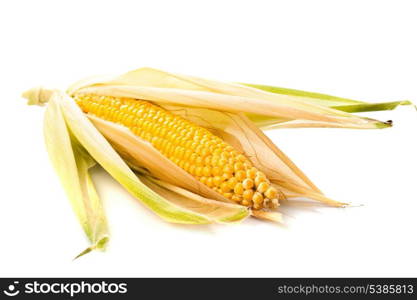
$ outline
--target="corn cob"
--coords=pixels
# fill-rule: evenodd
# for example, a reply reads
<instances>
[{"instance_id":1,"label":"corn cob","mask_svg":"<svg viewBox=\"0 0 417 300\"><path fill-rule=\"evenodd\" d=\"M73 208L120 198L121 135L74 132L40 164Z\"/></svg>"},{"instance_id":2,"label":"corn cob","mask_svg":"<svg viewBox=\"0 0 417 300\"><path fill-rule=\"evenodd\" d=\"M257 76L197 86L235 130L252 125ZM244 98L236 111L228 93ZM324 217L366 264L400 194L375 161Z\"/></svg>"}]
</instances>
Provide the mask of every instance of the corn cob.
<instances>
[{"instance_id":1,"label":"corn cob","mask_svg":"<svg viewBox=\"0 0 417 300\"><path fill-rule=\"evenodd\" d=\"M276 208L279 204L278 198L279 194L277 189L271 185L265 174L253 166L249 159L224 141L207 130L150 102L131 98L120 98L87 94L75 94L73 99L85 113L91 114L108 121L119 124L124 126L137 136L149 142L161 153L182 169L210 188L236 203L257 209L268 208Z\"/></svg>"}]
</instances>

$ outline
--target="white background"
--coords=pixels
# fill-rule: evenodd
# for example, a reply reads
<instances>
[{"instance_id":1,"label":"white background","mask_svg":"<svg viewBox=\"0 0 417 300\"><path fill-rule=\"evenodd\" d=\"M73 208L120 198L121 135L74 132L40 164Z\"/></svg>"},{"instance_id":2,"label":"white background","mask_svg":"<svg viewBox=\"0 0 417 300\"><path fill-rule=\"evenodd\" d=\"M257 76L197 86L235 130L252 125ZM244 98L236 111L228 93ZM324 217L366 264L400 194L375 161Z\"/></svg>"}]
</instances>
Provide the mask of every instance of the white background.
<instances>
[{"instance_id":1,"label":"white background","mask_svg":"<svg viewBox=\"0 0 417 300\"><path fill-rule=\"evenodd\" d=\"M95 170L94 175L108 215L112 239L107 252L90 254L72 263L72 258L88 245L50 164L44 147L42 131L42 108L26 106L20 95L23 90L39 85L62 88L83 77L99 74L120 73L142 66L150 66L174 72L232 81L261 83L328 93L368 101L417 100L417 49L416 38L417 22L415 1L82 1L2 1L0 5L1 154L0 245L0 276L417 276L416 239L417 217L416 145L417 113L412 107L401 107L394 111L366 114L384 120L393 119L395 127L386 130L298 129L273 131L268 134L309 176L330 198L364 205L345 209L309 207L287 209L285 227L250 219L239 225L181 226L164 223L129 195L103 171Z\"/></svg>"}]
</instances>

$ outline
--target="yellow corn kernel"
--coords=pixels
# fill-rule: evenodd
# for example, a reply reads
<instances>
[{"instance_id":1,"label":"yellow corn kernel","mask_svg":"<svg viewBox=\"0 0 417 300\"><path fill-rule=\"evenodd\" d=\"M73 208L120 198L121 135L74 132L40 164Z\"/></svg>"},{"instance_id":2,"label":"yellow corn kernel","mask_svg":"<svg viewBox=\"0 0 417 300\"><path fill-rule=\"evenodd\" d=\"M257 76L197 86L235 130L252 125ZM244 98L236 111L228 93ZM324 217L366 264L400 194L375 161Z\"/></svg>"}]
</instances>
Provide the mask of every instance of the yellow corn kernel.
<instances>
[{"instance_id":1,"label":"yellow corn kernel","mask_svg":"<svg viewBox=\"0 0 417 300\"><path fill-rule=\"evenodd\" d=\"M255 210L260 209L265 206L263 205L265 204L260 203L262 204L257 203L253 203L253 207Z\"/></svg>"},{"instance_id":2,"label":"yellow corn kernel","mask_svg":"<svg viewBox=\"0 0 417 300\"><path fill-rule=\"evenodd\" d=\"M221 191L225 193L230 192L231 188L228 186L227 182L222 182L224 183L221 183L220 187Z\"/></svg>"},{"instance_id":3,"label":"yellow corn kernel","mask_svg":"<svg viewBox=\"0 0 417 300\"><path fill-rule=\"evenodd\" d=\"M239 153L236 157L237 160L243 163L244 163L248 160L247 159L244 155L240 154Z\"/></svg>"},{"instance_id":4,"label":"yellow corn kernel","mask_svg":"<svg viewBox=\"0 0 417 300\"><path fill-rule=\"evenodd\" d=\"M207 177L203 176L200 178L200 182L204 184L208 183L207 182Z\"/></svg>"},{"instance_id":5,"label":"yellow corn kernel","mask_svg":"<svg viewBox=\"0 0 417 300\"><path fill-rule=\"evenodd\" d=\"M257 190L258 192L262 194L263 193L267 191L269 187L268 183L264 182L262 182L258 185Z\"/></svg>"},{"instance_id":6,"label":"yellow corn kernel","mask_svg":"<svg viewBox=\"0 0 417 300\"><path fill-rule=\"evenodd\" d=\"M226 165L224 165L223 170L224 173L233 173L234 169L232 168L234 167L228 164Z\"/></svg>"},{"instance_id":7,"label":"yellow corn kernel","mask_svg":"<svg viewBox=\"0 0 417 300\"><path fill-rule=\"evenodd\" d=\"M233 178L230 178L227 182L230 189L234 189L237 183L238 183L238 179L237 181L236 177L231 177Z\"/></svg>"},{"instance_id":8,"label":"yellow corn kernel","mask_svg":"<svg viewBox=\"0 0 417 300\"><path fill-rule=\"evenodd\" d=\"M266 182L266 178L263 176L256 176L255 180L254 183L255 181L255 186L258 187L261 183Z\"/></svg>"},{"instance_id":9,"label":"yellow corn kernel","mask_svg":"<svg viewBox=\"0 0 417 300\"><path fill-rule=\"evenodd\" d=\"M246 171L247 177L251 179L255 179L257 171L256 168L254 168L254 167Z\"/></svg>"},{"instance_id":10,"label":"yellow corn kernel","mask_svg":"<svg viewBox=\"0 0 417 300\"><path fill-rule=\"evenodd\" d=\"M216 187L220 186L220 185L223 181L222 177L220 176L215 176L213 179L213 183Z\"/></svg>"},{"instance_id":11,"label":"yellow corn kernel","mask_svg":"<svg viewBox=\"0 0 417 300\"><path fill-rule=\"evenodd\" d=\"M265 196L271 199L277 198L276 197L278 192L276 188L272 187L269 187L265 192Z\"/></svg>"},{"instance_id":12,"label":"yellow corn kernel","mask_svg":"<svg viewBox=\"0 0 417 300\"><path fill-rule=\"evenodd\" d=\"M243 198L243 199L247 200L251 200L253 196L254 192L252 189L249 189L244 191L242 196Z\"/></svg>"},{"instance_id":13,"label":"yellow corn kernel","mask_svg":"<svg viewBox=\"0 0 417 300\"><path fill-rule=\"evenodd\" d=\"M231 198L231 200L237 203L241 202L242 201L242 197L239 195L233 194Z\"/></svg>"},{"instance_id":14,"label":"yellow corn kernel","mask_svg":"<svg viewBox=\"0 0 417 300\"><path fill-rule=\"evenodd\" d=\"M242 183L237 183L234 188L234 193L238 195L239 195L243 194L244 190Z\"/></svg>"},{"instance_id":15,"label":"yellow corn kernel","mask_svg":"<svg viewBox=\"0 0 417 300\"><path fill-rule=\"evenodd\" d=\"M214 176L218 176L222 174L222 171L220 167L215 166L215 167L212 168L212 173Z\"/></svg>"},{"instance_id":16,"label":"yellow corn kernel","mask_svg":"<svg viewBox=\"0 0 417 300\"><path fill-rule=\"evenodd\" d=\"M235 172L240 170L244 170L245 168L242 162L238 162L234 164L234 170Z\"/></svg>"},{"instance_id":17,"label":"yellow corn kernel","mask_svg":"<svg viewBox=\"0 0 417 300\"><path fill-rule=\"evenodd\" d=\"M215 154L214 153L213 151L213 155L211 159L211 166L216 167L220 169L220 166L218 166L218 163L220 159L220 156Z\"/></svg>"},{"instance_id":18,"label":"yellow corn kernel","mask_svg":"<svg viewBox=\"0 0 417 300\"><path fill-rule=\"evenodd\" d=\"M210 168L206 166L206 167L203 168L203 175L206 176L211 176L211 170Z\"/></svg>"},{"instance_id":19,"label":"yellow corn kernel","mask_svg":"<svg viewBox=\"0 0 417 300\"><path fill-rule=\"evenodd\" d=\"M246 172L242 170L239 170L236 172L235 173L236 178L240 181L243 181L246 177Z\"/></svg>"},{"instance_id":20,"label":"yellow corn kernel","mask_svg":"<svg viewBox=\"0 0 417 300\"><path fill-rule=\"evenodd\" d=\"M261 193L257 192L255 192L252 198L253 202L256 203L260 204L262 203L264 199Z\"/></svg>"},{"instance_id":21,"label":"yellow corn kernel","mask_svg":"<svg viewBox=\"0 0 417 300\"><path fill-rule=\"evenodd\" d=\"M242 205L247 206L249 207L253 205L253 202L251 200L243 199L241 202Z\"/></svg>"},{"instance_id":22,"label":"yellow corn kernel","mask_svg":"<svg viewBox=\"0 0 417 300\"><path fill-rule=\"evenodd\" d=\"M213 178L214 177L208 177L205 184L210 188L214 187Z\"/></svg>"},{"instance_id":23,"label":"yellow corn kernel","mask_svg":"<svg viewBox=\"0 0 417 300\"><path fill-rule=\"evenodd\" d=\"M226 197L226 198L231 200L233 196L233 193L229 192L227 192L222 194L224 195L222 196Z\"/></svg>"},{"instance_id":24,"label":"yellow corn kernel","mask_svg":"<svg viewBox=\"0 0 417 300\"><path fill-rule=\"evenodd\" d=\"M195 170L195 175L198 176L203 176L203 167L199 166L197 166Z\"/></svg>"},{"instance_id":25,"label":"yellow corn kernel","mask_svg":"<svg viewBox=\"0 0 417 300\"><path fill-rule=\"evenodd\" d=\"M249 190L247 189L252 189L254 185L254 183L252 179L248 178L244 179L242 184L244 188L244 189Z\"/></svg>"},{"instance_id":26,"label":"yellow corn kernel","mask_svg":"<svg viewBox=\"0 0 417 300\"><path fill-rule=\"evenodd\" d=\"M233 174L231 173L225 173L222 175L222 179L225 180L227 180L233 177Z\"/></svg>"}]
</instances>

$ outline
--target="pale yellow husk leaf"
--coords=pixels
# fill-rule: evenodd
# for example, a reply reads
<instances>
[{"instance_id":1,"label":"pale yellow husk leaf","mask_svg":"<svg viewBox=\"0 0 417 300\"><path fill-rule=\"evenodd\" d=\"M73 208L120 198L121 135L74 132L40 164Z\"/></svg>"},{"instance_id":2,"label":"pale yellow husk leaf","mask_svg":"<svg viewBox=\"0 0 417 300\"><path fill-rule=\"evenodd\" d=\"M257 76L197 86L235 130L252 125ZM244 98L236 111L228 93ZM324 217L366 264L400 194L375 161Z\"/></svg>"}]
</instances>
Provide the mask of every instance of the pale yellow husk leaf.
<instances>
[{"instance_id":1,"label":"pale yellow husk leaf","mask_svg":"<svg viewBox=\"0 0 417 300\"><path fill-rule=\"evenodd\" d=\"M62 109L59 103L59 95L52 96L50 93L51 98L45 112L44 127L44 131L46 146L52 163L59 177L69 199L73 209L91 245L88 249L104 249L107 243L109 234L105 214L102 205L94 187L89 170L95 163L79 144L73 137L66 123Z\"/></svg>"},{"instance_id":2,"label":"pale yellow husk leaf","mask_svg":"<svg viewBox=\"0 0 417 300\"><path fill-rule=\"evenodd\" d=\"M233 83L227 83L171 73L149 68L142 68L127 73L112 80L99 78L95 83L91 80L78 82L68 89L70 95L77 93L89 93L121 97L129 97L147 100L157 103L197 107L233 112L244 112L252 116L266 116L272 118L295 120L306 120L339 124L340 127L369 128L380 128L387 125L380 121L364 118L323 106L312 103L303 97L298 96L274 94L254 88Z\"/></svg>"}]
</instances>

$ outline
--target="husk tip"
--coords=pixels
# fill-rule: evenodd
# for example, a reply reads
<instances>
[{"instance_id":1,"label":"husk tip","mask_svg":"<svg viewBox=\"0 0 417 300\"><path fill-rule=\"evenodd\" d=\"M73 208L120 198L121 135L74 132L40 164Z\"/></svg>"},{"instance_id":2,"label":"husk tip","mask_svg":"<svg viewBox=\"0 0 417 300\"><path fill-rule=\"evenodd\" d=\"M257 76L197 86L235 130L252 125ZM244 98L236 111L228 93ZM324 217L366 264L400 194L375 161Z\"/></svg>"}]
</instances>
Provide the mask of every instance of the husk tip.
<instances>
[{"instance_id":1,"label":"husk tip","mask_svg":"<svg viewBox=\"0 0 417 300\"><path fill-rule=\"evenodd\" d=\"M102 238L94 244L84 250L75 257L73 258L73 262L74 261L83 256L95 250L105 251L109 238L110 237L106 236Z\"/></svg>"},{"instance_id":2,"label":"husk tip","mask_svg":"<svg viewBox=\"0 0 417 300\"><path fill-rule=\"evenodd\" d=\"M389 128L393 126L393 121L391 120L384 121L382 121L375 123L376 128L381 129L385 128Z\"/></svg>"}]
</instances>

